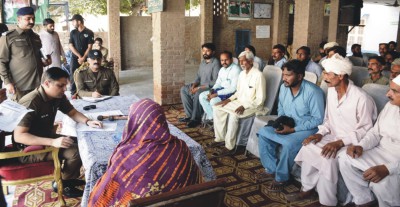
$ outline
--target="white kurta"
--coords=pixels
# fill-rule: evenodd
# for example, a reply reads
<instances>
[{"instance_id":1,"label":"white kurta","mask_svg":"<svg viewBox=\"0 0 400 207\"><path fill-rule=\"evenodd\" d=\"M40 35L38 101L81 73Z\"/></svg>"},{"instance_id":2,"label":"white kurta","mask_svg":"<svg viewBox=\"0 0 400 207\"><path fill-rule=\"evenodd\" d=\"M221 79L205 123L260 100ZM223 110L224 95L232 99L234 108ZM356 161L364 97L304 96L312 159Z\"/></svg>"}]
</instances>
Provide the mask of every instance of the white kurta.
<instances>
[{"instance_id":1,"label":"white kurta","mask_svg":"<svg viewBox=\"0 0 400 207\"><path fill-rule=\"evenodd\" d=\"M316 144L312 143L302 147L295 159L298 164L302 166L302 182L303 186L308 188L304 190L309 190L317 186L320 181L325 182L324 186L328 185L332 186L322 189L318 189L321 203L325 205L336 205L335 201L336 195L336 186L338 179L338 170L337 158L325 158L321 156L322 147L328 143L339 140L342 140L345 145L356 144L361 140L369 129L373 127L373 124L377 116L377 111L376 106L372 98L364 91L360 88L356 86L350 81L345 95L338 101L338 95L334 87L330 87L328 90L324 122L319 127L317 134L323 135L322 140ZM329 189L333 192L323 192L325 189ZM325 196L329 201L326 202L322 201ZM324 196L327 194L331 194L335 191L334 195ZM315 178L317 176L322 179ZM340 151L347 149L343 148ZM310 172L305 171L310 170Z\"/></svg>"},{"instance_id":2,"label":"white kurta","mask_svg":"<svg viewBox=\"0 0 400 207\"><path fill-rule=\"evenodd\" d=\"M42 44L42 49L43 47L45 53L47 54L51 54L52 64L46 67L49 68L53 67L57 67L61 68L61 57L65 57L64 51L61 44L59 36L57 32L55 32L51 34L43 29L39 34Z\"/></svg>"},{"instance_id":3,"label":"white kurta","mask_svg":"<svg viewBox=\"0 0 400 207\"><path fill-rule=\"evenodd\" d=\"M246 75L246 71L242 71L239 75L236 93L229 98L232 101L223 107L219 106L213 106L214 112L213 116L214 121L215 141L218 142L225 141L225 144L228 149L232 150L235 146L237 134L238 122L239 118L243 118L251 116L258 112L262 113L268 111L268 109L264 109L264 103L266 96L266 82L264 77L262 73L257 68L253 67ZM238 115L235 110L242 105L245 109L242 115ZM227 122L229 114L229 124Z\"/></svg>"},{"instance_id":4,"label":"white kurta","mask_svg":"<svg viewBox=\"0 0 400 207\"><path fill-rule=\"evenodd\" d=\"M363 204L375 199L374 198L368 186L368 182L362 179L361 173L371 167L379 165L385 165L389 171L389 176L377 183L369 183L369 186L378 198L379 206L400 206L400 121L400 107L387 103L385 107L380 114L378 120L373 128L369 130L365 137L360 141L359 145L363 147L364 152L360 158L353 159L344 152L339 155L340 166L343 177L350 192L353 196L356 204Z\"/></svg>"}]
</instances>

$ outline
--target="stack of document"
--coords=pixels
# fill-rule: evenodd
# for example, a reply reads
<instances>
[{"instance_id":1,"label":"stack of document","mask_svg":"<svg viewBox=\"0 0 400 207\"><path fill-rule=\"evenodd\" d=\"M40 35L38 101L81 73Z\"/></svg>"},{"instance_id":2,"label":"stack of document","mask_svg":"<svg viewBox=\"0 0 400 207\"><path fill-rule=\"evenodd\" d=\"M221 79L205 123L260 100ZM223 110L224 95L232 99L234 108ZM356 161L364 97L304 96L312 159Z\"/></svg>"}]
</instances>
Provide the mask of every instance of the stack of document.
<instances>
[{"instance_id":1,"label":"stack of document","mask_svg":"<svg viewBox=\"0 0 400 207\"><path fill-rule=\"evenodd\" d=\"M25 108L25 107L17 103L10 100L6 100L0 104L0 130L6 131L8 132L12 132L22 119L27 113L33 111L33 110Z\"/></svg>"}]
</instances>

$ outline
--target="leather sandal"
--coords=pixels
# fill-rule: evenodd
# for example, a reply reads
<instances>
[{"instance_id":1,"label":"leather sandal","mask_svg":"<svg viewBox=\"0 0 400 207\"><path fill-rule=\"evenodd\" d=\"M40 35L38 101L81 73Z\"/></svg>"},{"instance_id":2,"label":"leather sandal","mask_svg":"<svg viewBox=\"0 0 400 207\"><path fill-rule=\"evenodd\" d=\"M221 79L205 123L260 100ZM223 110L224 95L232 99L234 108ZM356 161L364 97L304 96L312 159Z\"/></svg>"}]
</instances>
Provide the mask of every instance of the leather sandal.
<instances>
[{"instance_id":1,"label":"leather sandal","mask_svg":"<svg viewBox=\"0 0 400 207\"><path fill-rule=\"evenodd\" d=\"M286 200L290 202L294 202L303 200L307 199L316 198L317 196L317 195L314 189L307 191L302 191L295 193L293 193L286 195Z\"/></svg>"}]
</instances>

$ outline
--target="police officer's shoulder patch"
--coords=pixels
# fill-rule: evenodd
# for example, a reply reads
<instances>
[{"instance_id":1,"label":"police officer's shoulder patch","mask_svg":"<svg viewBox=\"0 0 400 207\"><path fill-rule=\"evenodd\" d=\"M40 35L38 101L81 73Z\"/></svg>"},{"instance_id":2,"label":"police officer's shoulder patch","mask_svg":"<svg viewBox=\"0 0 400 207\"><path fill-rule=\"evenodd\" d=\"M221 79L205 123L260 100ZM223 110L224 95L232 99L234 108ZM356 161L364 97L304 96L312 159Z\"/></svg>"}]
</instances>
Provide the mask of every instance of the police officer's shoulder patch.
<instances>
[{"instance_id":1,"label":"police officer's shoulder patch","mask_svg":"<svg viewBox=\"0 0 400 207\"><path fill-rule=\"evenodd\" d=\"M13 29L2 33L2 36L5 36L12 33L13 32L17 30Z\"/></svg>"}]
</instances>

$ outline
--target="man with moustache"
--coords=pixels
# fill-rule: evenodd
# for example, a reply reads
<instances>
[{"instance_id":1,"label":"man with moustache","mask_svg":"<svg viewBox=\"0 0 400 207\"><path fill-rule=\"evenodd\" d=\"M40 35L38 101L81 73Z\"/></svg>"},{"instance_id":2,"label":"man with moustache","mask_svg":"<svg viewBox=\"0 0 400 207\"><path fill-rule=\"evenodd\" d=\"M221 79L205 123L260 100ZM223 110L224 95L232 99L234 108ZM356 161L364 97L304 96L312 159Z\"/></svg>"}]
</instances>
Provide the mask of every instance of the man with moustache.
<instances>
[{"instance_id":1,"label":"man with moustache","mask_svg":"<svg viewBox=\"0 0 400 207\"><path fill-rule=\"evenodd\" d=\"M283 83L280 88L279 94L278 117L285 116L294 118L295 124L294 128L283 124L283 129L275 129L271 126L266 126L258 130L260 159L265 171L257 175L256 179L261 182L271 179L275 179L267 189L270 191L281 191L289 180L291 169L294 164L294 159L301 146L304 139L318 131L318 126L322 123L324 116L324 93L318 86L304 79L305 71L305 63L299 60L291 60L283 65L282 69L283 77ZM282 148L279 158L277 155L276 150L280 145Z\"/></svg>"},{"instance_id":2,"label":"man with moustache","mask_svg":"<svg viewBox=\"0 0 400 207\"><path fill-rule=\"evenodd\" d=\"M369 78L365 79L362 81L362 85L369 84L367 83L372 83L384 85L388 85L389 83L389 79L386 77L382 75L382 71L384 68L385 62L382 56L374 56L369 58L368 66Z\"/></svg>"},{"instance_id":3,"label":"man with moustache","mask_svg":"<svg viewBox=\"0 0 400 207\"><path fill-rule=\"evenodd\" d=\"M281 68L282 68L283 64L287 62L287 59L285 57L285 52L286 50L284 46L280 44L276 44L278 45L274 45L272 51L272 56L271 54L272 61L270 58L269 63L269 65L273 65L278 67Z\"/></svg>"},{"instance_id":4,"label":"man with moustache","mask_svg":"<svg viewBox=\"0 0 400 207\"><path fill-rule=\"evenodd\" d=\"M51 18L47 18L43 20L43 24L44 28L39 34L41 40L43 45L43 49L47 54L51 54L51 58L52 62L47 68L54 67L61 67L62 61L62 60L66 61L64 51L62 46L60 40L58 33L54 31L55 24L54 20L50 19Z\"/></svg>"},{"instance_id":5,"label":"man with moustache","mask_svg":"<svg viewBox=\"0 0 400 207\"><path fill-rule=\"evenodd\" d=\"M361 50L361 45L359 44L354 44L351 46L352 56L354 57L358 57L363 58L363 56Z\"/></svg>"},{"instance_id":6,"label":"man with moustache","mask_svg":"<svg viewBox=\"0 0 400 207\"><path fill-rule=\"evenodd\" d=\"M246 118L255 115L257 112L265 114L266 109L264 109L264 102L266 98L266 81L262 73L258 69L258 67L253 67L254 54L249 51L244 51L238 56L240 64L243 71L239 74L238 82L236 92L229 98L216 104L213 106L214 112L213 116L214 122L215 142L220 143L225 142L225 148L213 154L216 157L233 154L236 143L238 126L240 118ZM217 143L212 145L218 145Z\"/></svg>"},{"instance_id":7,"label":"man with moustache","mask_svg":"<svg viewBox=\"0 0 400 207\"><path fill-rule=\"evenodd\" d=\"M343 57L338 54L335 54L321 63L324 68L324 80L329 86L327 95L326 108L324 122L318 126L318 132L310 136L303 141L303 146L295 158L295 162L301 166L301 179L302 187L300 192L287 195L287 200L291 202L307 199L315 194L315 188L317 189L320 203L325 206L336 206L338 201L337 196L337 188L339 169L336 155L340 152L345 150L347 145L356 144L365 137L366 132L372 127L377 115L377 111L376 106L372 98L364 91L349 81L349 77L352 71L352 64L348 59Z\"/></svg>"},{"instance_id":8,"label":"man with moustache","mask_svg":"<svg viewBox=\"0 0 400 207\"><path fill-rule=\"evenodd\" d=\"M22 7L17 12L17 21L18 21L16 29L4 33L0 39L0 75L7 89L8 93L13 94L12 100L17 101L22 97L33 90L40 85L40 80L43 73L43 67L48 65L52 62L49 57L46 61L42 56L40 50L42 48L42 44L38 34L33 32L32 28L34 27L35 22L34 9L31 7Z\"/></svg>"},{"instance_id":9,"label":"man with moustache","mask_svg":"<svg viewBox=\"0 0 400 207\"><path fill-rule=\"evenodd\" d=\"M72 25L76 28L70 32L69 48L72 52L72 56L70 64L70 73L71 89L71 93L73 96L76 92L76 87L73 76L76 69L80 67L81 64L85 62L89 52L92 48L94 41L94 33L89 29L84 26L84 21L83 17L79 14L74 14L72 18L68 21L72 21Z\"/></svg>"},{"instance_id":10,"label":"man with moustache","mask_svg":"<svg viewBox=\"0 0 400 207\"><path fill-rule=\"evenodd\" d=\"M381 57L385 57L385 55L389 50L389 45L386 43L380 43L379 46L379 54Z\"/></svg>"},{"instance_id":11,"label":"man with moustache","mask_svg":"<svg viewBox=\"0 0 400 207\"><path fill-rule=\"evenodd\" d=\"M395 78L399 75L400 75L400 58L398 58L394 60L391 65L390 76L390 80L393 80Z\"/></svg>"},{"instance_id":12,"label":"man with moustache","mask_svg":"<svg viewBox=\"0 0 400 207\"><path fill-rule=\"evenodd\" d=\"M306 66L306 71L311 72L317 75L319 81L322 73L322 69L320 65L311 60L310 54L311 56L311 51L309 47L305 46L302 46L296 51L297 59L303 62Z\"/></svg>"},{"instance_id":13,"label":"man with moustache","mask_svg":"<svg viewBox=\"0 0 400 207\"><path fill-rule=\"evenodd\" d=\"M213 111L212 107L217 103L226 99L230 97L236 90L237 83L239 74L241 71L240 67L234 63L233 64L232 53L228 51L225 51L220 54L220 59L222 67L219 71L217 80L214 86L209 91L205 91L200 94L199 99L201 105L206 114L206 122L210 124L213 120Z\"/></svg>"},{"instance_id":14,"label":"man with moustache","mask_svg":"<svg viewBox=\"0 0 400 207\"><path fill-rule=\"evenodd\" d=\"M98 50L91 50L88 55L88 59L89 66L85 68L79 70L76 75L76 80L77 92L78 96L83 97L91 97L98 98L104 95L111 96L115 96L119 95L119 85L116 79L115 75L113 71L102 66L101 67L102 57L102 53Z\"/></svg>"},{"instance_id":15,"label":"man with moustache","mask_svg":"<svg viewBox=\"0 0 400 207\"><path fill-rule=\"evenodd\" d=\"M390 90L386 93L390 101L381 112L375 125L368 131L363 139L357 144L348 147L347 154L343 151L339 156L339 164L342 175L348 189L353 196L353 200L357 206L376 206L376 197L380 206L400 206L400 135L400 76L398 76L390 82Z\"/></svg>"},{"instance_id":16,"label":"man with moustache","mask_svg":"<svg viewBox=\"0 0 400 207\"><path fill-rule=\"evenodd\" d=\"M220 61L214 57L215 53L215 45L212 43L206 43L202 45L203 61L202 59L196 78L193 83L187 84L182 87L180 91L181 98L183 106L185 111L186 117L179 119L180 122L187 122L187 127L191 128L195 127L200 124L203 111L201 105L199 101L199 95L204 91L208 90L213 87L216 82L220 68Z\"/></svg>"}]
</instances>

